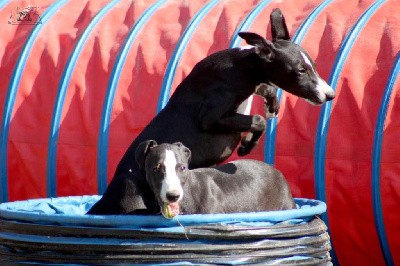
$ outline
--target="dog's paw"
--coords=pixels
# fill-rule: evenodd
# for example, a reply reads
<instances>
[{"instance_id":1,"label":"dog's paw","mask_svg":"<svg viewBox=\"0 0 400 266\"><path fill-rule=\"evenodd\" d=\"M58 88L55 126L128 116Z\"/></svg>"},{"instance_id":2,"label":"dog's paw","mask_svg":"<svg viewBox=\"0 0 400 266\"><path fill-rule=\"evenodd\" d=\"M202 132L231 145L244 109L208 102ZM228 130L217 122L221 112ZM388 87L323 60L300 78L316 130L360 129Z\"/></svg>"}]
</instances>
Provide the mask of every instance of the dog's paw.
<instances>
[{"instance_id":1,"label":"dog's paw","mask_svg":"<svg viewBox=\"0 0 400 266\"><path fill-rule=\"evenodd\" d=\"M251 132L252 131L264 132L266 128L266 121L262 116L258 115L254 115L252 118Z\"/></svg>"},{"instance_id":2,"label":"dog's paw","mask_svg":"<svg viewBox=\"0 0 400 266\"><path fill-rule=\"evenodd\" d=\"M250 153L252 149L256 146L257 142L255 142L252 140L254 135L252 134L254 133L249 132L248 134L241 139L241 144L238 148L237 152L239 156L244 156Z\"/></svg>"},{"instance_id":3,"label":"dog's paw","mask_svg":"<svg viewBox=\"0 0 400 266\"><path fill-rule=\"evenodd\" d=\"M248 132L245 136L242 137L241 142L241 146L245 146L244 147L248 146L253 137L253 133L252 132Z\"/></svg>"},{"instance_id":4,"label":"dog's paw","mask_svg":"<svg viewBox=\"0 0 400 266\"><path fill-rule=\"evenodd\" d=\"M257 143L251 142L249 143L245 146L242 145L238 147L238 148L237 152L239 156L243 156L247 155L253 150Z\"/></svg>"},{"instance_id":5,"label":"dog's paw","mask_svg":"<svg viewBox=\"0 0 400 266\"><path fill-rule=\"evenodd\" d=\"M279 110L279 103L276 99L269 101L265 101L264 103L264 107L265 115L267 119L274 118L275 118L278 116Z\"/></svg>"},{"instance_id":6,"label":"dog's paw","mask_svg":"<svg viewBox=\"0 0 400 266\"><path fill-rule=\"evenodd\" d=\"M267 119L276 118L278 117L278 114L275 112L269 112L269 111L268 109L265 113L265 116Z\"/></svg>"},{"instance_id":7,"label":"dog's paw","mask_svg":"<svg viewBox=\"0 0 400 266\"><path fill-rule=\"evenodd\" d=\"M250 149L249 151L245 146L239 146L238 151L237 149L237 154L242 157L243 156L244 156L250 153Z\"/></svg>"}]
</instances>

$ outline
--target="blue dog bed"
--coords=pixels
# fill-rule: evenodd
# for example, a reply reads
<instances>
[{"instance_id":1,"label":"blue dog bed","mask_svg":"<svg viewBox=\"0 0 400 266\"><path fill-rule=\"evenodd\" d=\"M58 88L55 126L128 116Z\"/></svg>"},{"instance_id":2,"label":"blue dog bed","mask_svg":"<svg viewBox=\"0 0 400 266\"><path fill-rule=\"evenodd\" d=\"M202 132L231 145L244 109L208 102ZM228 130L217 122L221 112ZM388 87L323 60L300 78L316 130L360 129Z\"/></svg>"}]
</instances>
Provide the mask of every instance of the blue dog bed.
<instances>
[{"instance_id":1,"label":"blue dog bed","mask_svg":"<svg viewBox=\"0 0 400 266\"><path fill-rule=\"evenodd\" d=\"M161 216L146 216L136 215L128 216L114 215L84 215L99 198L99 196L82 196L80 197L66 197L20 201L0 204L0 264L12 262L47 264L97 264L188 265L222 264L227 265L252 264L267 265L285 264L312 265L331 264L329 253L331 248L326 226L318 216L327 210L324 202L308 199L295 199L298 208L294 210L246 213L200 215L180 215L170 221Z\"/></svg>"}]
</instances>

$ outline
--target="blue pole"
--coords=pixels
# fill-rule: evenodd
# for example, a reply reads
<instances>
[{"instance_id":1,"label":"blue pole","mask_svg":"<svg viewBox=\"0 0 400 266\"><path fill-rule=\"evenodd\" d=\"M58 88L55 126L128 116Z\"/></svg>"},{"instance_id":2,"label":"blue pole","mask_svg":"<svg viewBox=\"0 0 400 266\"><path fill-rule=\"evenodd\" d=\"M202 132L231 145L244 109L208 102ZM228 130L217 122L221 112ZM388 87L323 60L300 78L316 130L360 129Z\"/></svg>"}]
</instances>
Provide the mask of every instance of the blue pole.
<instances>
[{"instance_id":1,"label":"blue pole","mask_svg":"<svg viewBox=\"0 0 400 266\"><path fill-rule=\"evenodd\" d=\"M0 10L10 2L10 0L1 0L0 3Z\"/></svg>"},{"instance_id":2,"label":"blue pole","mask_svg":"<svg viewBox=\"0 0 400 266\"><path fill-rule=\"evenodd\" d=\"M194 31L203 19L209 12L220 0L212 0L203 6L194 16L189 23L179 40L175 48L171 58L167 66L166 72L163 80L160 94L161 95L158 101L157 112L160 112L164 108L167 103L169 99L171 89L173 80L175 75L178 64L187 45Z\"/></svg>"},{"instance_id":3,"label":"blue pole","mask_svg":"<svg viewBox=\"0 0 400 266\"><path fill-rule=\"evenodd\" d=\"M56 197L56 160L57 146L59 134L59 130L63 106L65 101L66 94L71 78L74 69L85 44L90 34L103 17L120 1L118 0L113 0L102 8L93 18L84 31L77 42L72 53L69 58L62 75L58 89L58 92L54 108L50 131L48 147L47 174L47 197Z\"/></svg>"},{"instance_id":4,"label":"blue pole","mask_svg":"<svg viewBox=\"0 0 400 266\"><path fill-rule=\"evenodd\" d=\"M97 162L98 176L98 193L103 194L107 186L107 166L108 164L107 159L109 140L109 126L111 118L112 108L115 95L118 85L122 69L123 69L131 47L134 41L147 22L160 6L166 2L166 0L159 0L146 9L140 17L135 23L128 34L126 39L120 50L113 68L109 82L103 106L98 142Z\"/></svg>"},{"instance_id":5,"label":"blue pole","mask_svg":"<svg viewBox=\"0 0 400 266\"><path fill-rule=\"evenodd\" d=\"M331 101L324 104L322 107L318 124L316 136L316 140L314 153L315 167L314 165L316 199L326 202L326 194L325 169L326 153L327 135L329 124L330 114L332 107L332 103ZM386 1L380 0L371 5L358 20L352 28L349 34L345 38L338 52L328 83L331 87L335 90L344 64L357 37L363 28L378 8ZM329 228L328 214L326 213L320 216Z\"/></svg>"},{"instance_id":6,"label":"blue pole","mask_svg":"<svg viewBox=\"0 0 400 266\"><path fill-rule=\"evenodd\" d=\"M276 138L277 130L276 132L277 124L277 119L269 119L268 122L264 145L264 159L267 163L272 165L274 164L274 160L276 144ZM292 39L294 43L299 44L303 41L305 35L308 31L312 24L317 18L320 13L332 2L332 0L328 0L323 2L315 8L299 27ZM282 90L278 88L277 92L277 96L280 102L282 97Z\"/></svg>"},{"instance_id":7,"label":"blue pole","mask_svg":"<svg viewBox=\"0 0 400 266\"><path fill-rule=\"evenodd\" d=\"M41 18L42 23L39 23L35 25L26 42L22 50L12 74L5 101L0 136L0 176L1 182L0 197L0 201L4 202L8 201L7 162L8 139L9 135L11 117L15 102L17 92L24 69L31 50L35 42L38 35L42 29L51 18L67 1L65 0L61 0L56 2L46 9Z\"/></svg>"},{"instance_id":8,"label":"blue pole","mask_svg":"<svg viewBox=\"0 0 400 266\"><path fill-rule=\"evenodd\" d=\"M381 163L382 145L384 126L391 94L392 92L400 71L400 53L398 53L395 63L389 76L389 78L384 90L384 95L381 103L375 128L372 158L372 196L376 229L378 233L381 249L385 259L386 265L394 265L394 263L388 242L384 223L382 205L380 177Z\"/></svg>"},{"instance_id":9,"label":"blue pole","mask_svg":"<svg viewBox=\"0 0 400 266\"><path fill-rule=\"evenodd\" d=\"M314 154L315 158L315 162L316 194L318 199L326 202L325 185L325 170L326 148L327 133L329 124L331 108L332 108L332 102L327 102L322 107L319 120L316 137L315 152ZM350 32L345 38L339 50L328 82L335 91L341 71L349 53L358 35L370 18L381 5L386 1L381 0L377 1L366 10L353 27ZM326 216L324 218L326 223L327 221Z\"/></svg>"},{"instance_id":10,"label":"blue pole","mask_svg":"<svg viewBox=\"0 0 400 266\"><path fill-rule=\"evenodd\" d=\"M265 6L269 4L272 0L264 0L259 3L256 6L245 18L233 34L232 40L231 41L229 45L229 48L233 48L239 46L242 39L238 36L238 33L242 31L246 31L251 25L260 13L265 7Z\"/></svg>"}]
</instances>

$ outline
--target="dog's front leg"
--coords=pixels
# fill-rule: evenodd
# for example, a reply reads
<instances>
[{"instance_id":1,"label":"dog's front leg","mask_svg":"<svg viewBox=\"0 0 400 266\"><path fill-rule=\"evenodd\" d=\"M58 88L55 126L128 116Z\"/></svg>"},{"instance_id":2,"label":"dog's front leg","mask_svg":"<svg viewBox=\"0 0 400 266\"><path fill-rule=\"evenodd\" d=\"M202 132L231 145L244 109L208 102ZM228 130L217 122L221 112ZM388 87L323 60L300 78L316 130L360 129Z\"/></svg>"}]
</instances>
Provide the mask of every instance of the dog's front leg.
<instances>
[{"instance_id":1,"label":"dog's front leg","mask_svg":"<svg viewBox=\"0 0 400 266\"><path fill-rule=\"evenodd\" d=\"M258 95L262 96L264 99L264 106L266 117L267 118L272 118L276 117L279 112L279 100L277 97L276 87L268 84L262 83L256 89L255 94Z\"/></svg>"},{"instance_id":2,"label":"dog's front leg","mask_svg":"<svg viewBox=\"0 0 400 266\"><path fill-rule=\"evenodd\" d=\"M211 109L210 114L203 116L200 123L202 129L209 132L222 133L237 133L250 131L251 132L264 132L266 125L266 121L262 116L258 115L246 115L234 113L224 116L215 115Z\"/></svg>"},{"instance_id":3,"label":"dog's front leg","mask_svg":"<svg viewBox=\"0 0 400 266\"><path fill-rule=\"evenodd\" d=\"M273 85L263 83L256 87L255 94L264 97L264 105L265 115L267 119L277 117L279 110L279 102L276 91L276 87ZM247 135L243 137L241 141L241 145L238 149L238 155L241 156L247 155L257 144L262 135L263 132L255 131L250 131Z\"/></svg>"},{"instance_id":4,"label":"dog's front leg","mask_svg":"<svg viewBox=\"0 0 400 266\"><path fill-rule=\"evenodd\" d=\"M236 113L236 108L235 101L226 96L220 96L204 101L201 105L198 114L199 123L202 130L218 133L237 133L251 131L251 132L264 131L266 126L265 119L259 115L247 115Z\"/></svg>"},{"instance_id":5,"label":"dog's front leg","mask_svg":"<svg viewBox=\"0 0 400 266\"><path fill-rule=\"evenodd\" d=\"M238 155L243 156L249 153L255 147L266 128L266 121L261 115L249 115L239 114L234 111L236 111L234 105L230 105L227 98L222 106L220 101L218 105L212 102L203 103L201 110L199 113L200 126L204 131L219 133L233 133L250 132L241 140L241 145L238 150Z\"/></svg>"}]
</instances>

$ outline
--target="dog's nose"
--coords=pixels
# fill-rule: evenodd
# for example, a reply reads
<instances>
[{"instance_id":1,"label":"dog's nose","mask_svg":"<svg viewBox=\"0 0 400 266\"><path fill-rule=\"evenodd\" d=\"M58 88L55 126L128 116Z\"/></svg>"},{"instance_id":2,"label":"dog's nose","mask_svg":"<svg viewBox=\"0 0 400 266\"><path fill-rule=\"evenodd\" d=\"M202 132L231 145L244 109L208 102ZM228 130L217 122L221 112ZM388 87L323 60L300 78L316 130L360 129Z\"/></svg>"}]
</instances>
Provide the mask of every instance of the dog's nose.
<instances>
[{"instance_id":1,"label":"dog's nose","mask_svg":"<svg viewBox=\"0 0 400 266\"><path fill-rule=\"evenodd\" d=\"M335 97L335 92L333 91L330 93L326 94L326 100L329 101L334 99Z\"/></svg>"},{"instance_id":2,"label":"dog's nose","mask_svg":"<svg viewBox=\"0 0 400 266\"><path fill-rule=\"evenodd\" d=\"M176 190L173 190L168 192L167 191L166 196L167 200L171 202L177 202L180 197L180 192Z\"/></svg>"}]
</instances>

